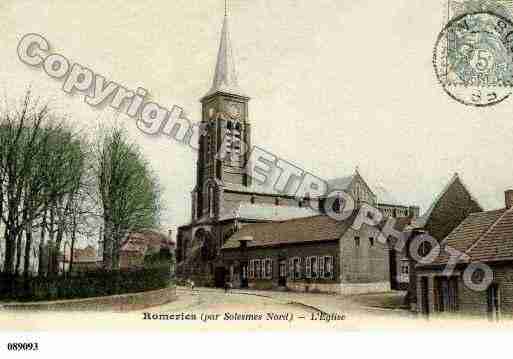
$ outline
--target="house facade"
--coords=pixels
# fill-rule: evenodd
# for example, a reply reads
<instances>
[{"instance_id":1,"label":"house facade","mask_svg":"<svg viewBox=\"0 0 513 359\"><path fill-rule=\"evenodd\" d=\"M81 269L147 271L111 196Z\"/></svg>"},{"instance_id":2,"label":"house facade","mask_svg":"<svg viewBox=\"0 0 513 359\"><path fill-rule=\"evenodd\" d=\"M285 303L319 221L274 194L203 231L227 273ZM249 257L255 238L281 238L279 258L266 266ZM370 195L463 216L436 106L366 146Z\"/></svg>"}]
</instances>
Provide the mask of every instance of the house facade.
<instances>
[{"instance_id":1,"label":"house facade","mask_svg":"<svg viewBox=\"0 0 513 359\"><path fill-rule=\"evenodd\" d=\"M130 233L123 242L120 249L120 268L123 269L140 267L144 266L145 257L153 254L157 254L163 250L171 252L174 251L174 244L171 240L171 236L159 232L154 230L141 230L139 231Z\"/></svg>"},{"instance_id":2,"label":"house facade","mask_svg":"<svg viewBox=\"0 0 513 359\"><path fill-rule=\"evenodd\" d=\"M448 246L466 255L458 264L453 272L449 275L443 272L449 261L448 255L441 256L433 264L417 266L417 292L418 312L427 315L455 314L476 316L493 319L498 319L502 317L513 318L513 191L509 190L505 194L506 207L499 210L472 213L445 238ZM484 263L490 268L489 277L485 276L485 272L481 270L471 270L470 263ZM489 284L480 288L480 284ZM466 270L468 277L465 281Z\"/></svg>"},{"instance_id":3,"label":"house facade","mask_svg":"<svg viewBox=\"0 0 513 359\"><path fill-rule=\"evenodd\" d=\"M286 289L295 291L352 294L390 291L389 246L378 242L379 228L365 225L358 229L353 228L355 215L343 221L337 221L323 214L314 217L271 223L253 224L244 227L227 241L222 250L222 258L230 280L235 287L245 287L257 289Z\"/></svg>"}]
</instances>

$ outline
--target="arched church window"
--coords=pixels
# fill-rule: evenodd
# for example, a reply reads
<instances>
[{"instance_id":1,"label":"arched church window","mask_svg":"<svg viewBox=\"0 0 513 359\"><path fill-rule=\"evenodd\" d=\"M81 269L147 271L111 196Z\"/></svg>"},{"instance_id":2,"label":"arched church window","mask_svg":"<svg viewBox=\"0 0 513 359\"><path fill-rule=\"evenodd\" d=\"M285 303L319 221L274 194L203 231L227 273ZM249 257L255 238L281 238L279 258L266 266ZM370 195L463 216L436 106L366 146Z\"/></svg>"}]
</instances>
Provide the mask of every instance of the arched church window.
<instances>
[{"instance_id":1,"label":"arched church window","mask_svg":"<svg viewBox=\"0 0 513 359\"><path fill-rule=\"evenodd\" d=\"M231 157L233 137L232 128L233 130L233 125L231 121L228 121L225 135L225 139L226 149L225 147L229 160Z\"/></svg>"},{"instance_id":2,"label":"arched church window","mask_svg":"<svg viewBox=\"0 0 513 359\"><path fill-rule=\"evenodd\" d=\"M208 196L209 200L208 199L209 207L209 214L212 216L214 213L214 189L211 185L209 188L209 192Z\"/></svg>"},{"instance_id":3,"label":"arched church window","mask_svg":"<svg viewBox=\"0 0 513 359\"><path fill-rule=\"evenodd\" d=\"M210 162L212 147L212 137L209 133L209 135L207 135L206 145L207 161L208 162Z\"/></svg>"},{"instance_id":4,"label":"arched church window","mask_svg":"<svg viewBox=\"0 0 513 359\"><path fill-rule=\"evenodd\" d=\"M236 161L240 161L241 152L241 124L238 122L236 122L234 127L233 134L233 150L234 156L233 160Z\"/></svg>"}]
</instances>

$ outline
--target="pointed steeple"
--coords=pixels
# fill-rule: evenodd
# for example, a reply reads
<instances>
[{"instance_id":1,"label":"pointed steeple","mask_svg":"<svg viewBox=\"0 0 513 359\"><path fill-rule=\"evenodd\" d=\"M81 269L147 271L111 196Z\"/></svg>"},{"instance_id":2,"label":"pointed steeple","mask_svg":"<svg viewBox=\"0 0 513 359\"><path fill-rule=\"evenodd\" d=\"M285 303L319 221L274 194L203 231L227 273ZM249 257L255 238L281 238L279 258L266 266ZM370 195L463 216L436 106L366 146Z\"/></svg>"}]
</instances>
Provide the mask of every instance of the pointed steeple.
<instances>
[{"instance_id":1,"label":"pointed steeple","mask_svg":"<svg viewBox=\"0 0 513 359\"><path fill-rule=\"evenodd\" d=\"M227 14L225 13L220 42L215 73L211 89L204 97L207 97L218 92L221 92L246 97L239 87L238 82L234 56L230 38L228 18Z\"/></svg>"}]
</instances>

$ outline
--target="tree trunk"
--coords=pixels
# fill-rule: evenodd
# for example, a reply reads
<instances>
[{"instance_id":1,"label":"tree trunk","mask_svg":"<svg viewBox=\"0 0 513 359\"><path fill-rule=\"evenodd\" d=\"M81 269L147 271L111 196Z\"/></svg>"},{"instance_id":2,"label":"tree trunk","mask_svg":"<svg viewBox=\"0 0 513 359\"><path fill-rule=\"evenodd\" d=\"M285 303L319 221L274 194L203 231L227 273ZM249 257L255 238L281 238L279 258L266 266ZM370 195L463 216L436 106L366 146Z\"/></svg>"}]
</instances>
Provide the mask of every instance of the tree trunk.
<instances>
[{"instance_id":1,"label":"tree trunk","mask_svg":"<svg viewBox=\"0 0 513 359\"><path fill-rule=\"evenodd\" d=\"M39 250L38 257L39 255L38 268L38 276L44 276L45 274L45 269L46 267L44 259L45 242L46 238L46 224L47 226L46 219L47 214L46 209L43 213L42 221L41 226L41 232L39 246Z\"/></svg>"},{"instance_id":2,"label":"tree trunk","mask_svg":"<svg viewBox=\"0 0 513 359\"><path fill-rule=\"evenodd\" d=\"M50 277L54 272L53 265L53 261L52 259L54 254L53 254L55 249L54 247L55 243L54 241L55 237L54 224L54 220L55 218L54 207L50 208L50 219L48 231L49 236L48 245L48 256L47 263L48 267L47 272Z\"/></svg>"},{"instance_id":3,"label":"tree trunk","mask_svg":"<svg viewBox=\"0 0 513 359\"><path fill-rule=\"evenodd\" d=\"M20 233L17 234L16 245L16 255L15 274L17 276L19 276L20 273L19 272L21 263L22 245L22 239L23 241L22 234Z\"/></svg>"},{"instance_id":4,"label":"tree trunk","mask_svg":"<svg viewBox=\"0 0 513 359\"><path fill-rule=\"evenodd\" d=\"M104 222L103 245L103 265L104 269L109 271L113 269L112 262L112 258L113 250L112 243L112 228L110 223L108 219L105 219Z\"/></svg>"},{"instance_id":5,"label":"tree trunk","mask_svg":"<svg viewBox=\"0 0 513 359\"><path fill-rule=\"evenodd\" d=\"M76 237L77 225L76 221L76 217L74 215L73 219L72 232L71 238L70 255L69 264L68 273L72 274L73 269L74 255L74 250Z\"/></svg>"},{"instance_id":6,"label":"tree trunk","mask_svg":"<svg viewBox=\"0 0 513 359\"><path fill-rule=\"evenodd\" d=\"M112 237L113 241L112 242L112 270L118 270L120 267L119 245L119 235L116 230L116 232Z\"/></svg>"},{"instance_id":7,"label":"tree trunk","mask_svg":"<svg viewBox=\"0 0 513 359\"><path fill-rule=\"evenodd\" d=\"M5 249L5 255L4 266L3 271L6 273L10 273L9 266L10 266L12 262L11 253L11 245L8 228L6 226L4 231Z\"/></svg>"},{"instance_id":8,"label":"tree trunk","mask_svg":"<svg viewBox=\"0 0 513 359\"><path fill-rule=\"evenodd\" d=\"M32 243L32 221L28 221L27 226L25 233L26 238L25 239L25 247L24 268L24 278L26 279L29 277L30 273L30 264L31 260L30 255Z\"/></svg>"},{"instance_id":9,"label":"tree trunk","mask_svg":"<svg viewBox=\"0 0 513 359\"><path fill-rule=\"evenodd\" d=\"M59 263L60 249L62 242L64 233L64 229L62 225L59 224L57 230L57 235L55 244L54 248L54 252L52 258L52 267L54 271L53 275L54 274L58 274L59 270Z\"/></svg>"}]
</instances>

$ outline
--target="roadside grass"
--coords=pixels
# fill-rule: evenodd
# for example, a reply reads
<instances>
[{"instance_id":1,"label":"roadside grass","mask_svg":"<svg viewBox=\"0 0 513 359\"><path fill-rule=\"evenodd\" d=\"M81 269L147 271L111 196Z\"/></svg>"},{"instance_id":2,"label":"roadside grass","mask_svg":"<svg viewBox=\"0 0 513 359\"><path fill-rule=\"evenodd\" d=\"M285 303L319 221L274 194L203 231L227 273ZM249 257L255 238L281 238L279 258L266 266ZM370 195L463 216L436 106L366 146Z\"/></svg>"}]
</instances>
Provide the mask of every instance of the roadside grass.
<instances>
[{"instance_id":1,"label":"roadside grass","mask_svg":"<svg viewBox=\"0 0 513 359\"><path fill-rule=\"evenodd\" d=\"M407 292L399 291L394 292L376 293L371 294L359 295L355 295L352 299L362 306L370 307L396 310L401 309L410 309L406 303L406 296Z\"/></svg>"}]
</instances>

